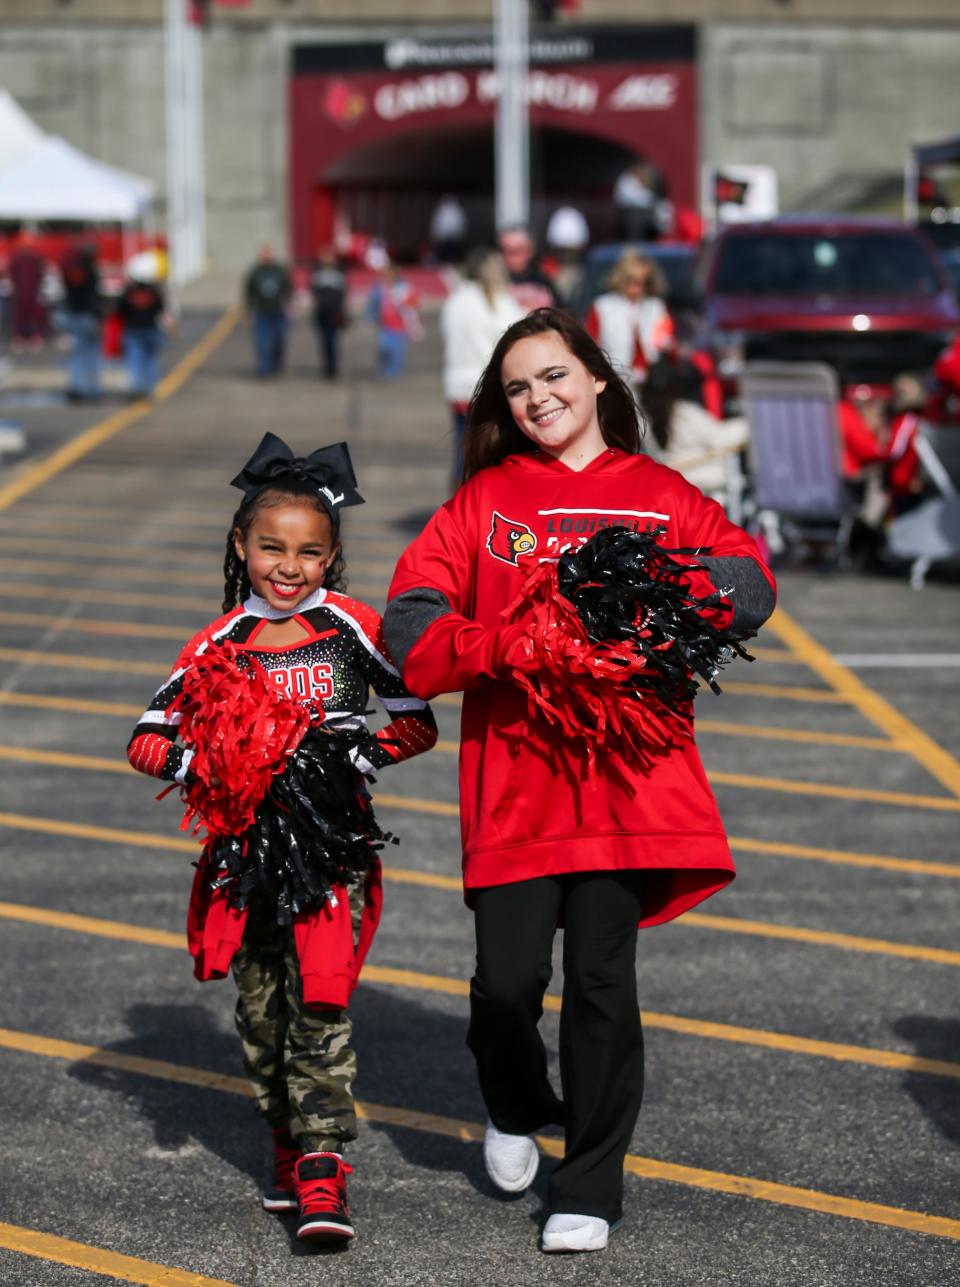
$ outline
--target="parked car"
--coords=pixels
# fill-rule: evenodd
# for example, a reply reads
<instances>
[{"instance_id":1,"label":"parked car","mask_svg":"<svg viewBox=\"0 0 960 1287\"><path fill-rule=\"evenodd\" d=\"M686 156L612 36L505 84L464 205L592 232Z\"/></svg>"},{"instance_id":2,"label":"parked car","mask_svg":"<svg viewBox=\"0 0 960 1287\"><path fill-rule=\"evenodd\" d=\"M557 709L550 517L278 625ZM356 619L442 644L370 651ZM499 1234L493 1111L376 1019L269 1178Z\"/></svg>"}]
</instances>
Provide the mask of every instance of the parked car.
<instances>
[{"instance_id":1,"label":"parked car","mask_svg":"<svg viewBox=\"0 0 960 1287\"><path fill-rule=\"evenodd\" d=\"M960 327L960 309L941 264L928 241L913 227L891 220L800 216L727 227L708 249L702 269L705 343L714 354L722 378L733 383L746 360L825 361L836 367L844 386L866 386L885 394L898 371L926 372Z\"/></svg>"},{"instance_id":2,"label":"parked car","mask_svg":"<svg viewBox=\"0 0 960 1287\"><path fill-rule=\"evenodd\" d=\"M625 251L632 250L654 261L663 276L666 286L665 302L674 320L678 333L684 338L694 330L699 320L700 294L696 279L697 246L689 243L652 242L648 243L604 243L592 247L585 256L582 279L573 304L574 311L581 320L585 318L594 300L607 289L608 278L616 262Z\"/></svg>"}]
</instances>

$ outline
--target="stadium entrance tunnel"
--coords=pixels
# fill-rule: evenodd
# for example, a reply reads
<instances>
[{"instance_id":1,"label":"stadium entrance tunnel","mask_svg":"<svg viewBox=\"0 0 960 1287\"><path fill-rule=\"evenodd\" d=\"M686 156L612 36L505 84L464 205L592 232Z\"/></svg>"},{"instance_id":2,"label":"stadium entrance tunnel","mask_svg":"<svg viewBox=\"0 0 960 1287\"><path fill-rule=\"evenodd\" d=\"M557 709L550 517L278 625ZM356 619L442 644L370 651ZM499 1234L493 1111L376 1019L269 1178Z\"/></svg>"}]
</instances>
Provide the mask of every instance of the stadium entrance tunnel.
<instances>
[{"instance_id":1,"label":"stadium entrance tunnel","mask_svg":"<svg viewBox=\"0 0 960 1287\"><path fill-rule=\"evenodd\" d=\"M443 127L414 131L363 145L333 161L314 190L314 240L321 239L332 212L354 228L384 240L398 260L420 259L426 250L430 215L443 195L454 194L467 212L469 245L493 242L494 140L489 126L462 129ZM552 211L563 204L577 207L587 217L595 242L611 239L615 234L615 214L610 194L617 177L631 162L635 153L622 144L581 131L549 127L531 131L531 224L540 236Z\"/></svg>"}]
</instances>

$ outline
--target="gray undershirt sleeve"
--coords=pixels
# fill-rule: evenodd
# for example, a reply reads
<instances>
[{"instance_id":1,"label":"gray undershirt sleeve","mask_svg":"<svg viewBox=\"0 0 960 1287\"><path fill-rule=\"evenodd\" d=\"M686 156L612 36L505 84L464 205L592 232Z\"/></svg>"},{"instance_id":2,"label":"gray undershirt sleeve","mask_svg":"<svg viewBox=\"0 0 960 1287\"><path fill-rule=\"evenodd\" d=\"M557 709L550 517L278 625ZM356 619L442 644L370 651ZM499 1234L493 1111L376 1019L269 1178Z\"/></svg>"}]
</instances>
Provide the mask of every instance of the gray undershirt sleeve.
<instances>
[{"instance_id":1,"label":"gray undershirt sleeve","mask_svg":"<svg viewBox=\"0 0 960 1287\"><path fill-rule=\"evenodd\" d=\"M718 591L730 587L730 598L734 613L726 632L736 639L744 639L753 636L766 619L771 615L775 605L775 594L759 565L753 558L725 556L716 557L704 556L701 561Z\"/></svg>"},{"instance_id":2,"label":"gray undershirt sleeve","mask_svg":"<svg viewBox=\"0 0 960 1287\"><path fill-rule=\"evenodd\" d=\"M433 622L453 611L451 604L444 594L434 589L423 587L406 591L398 595L388 604L383 619L384 633L391 656L395 664L401 671L412 648Z\"/></svg>"}]
</instances>

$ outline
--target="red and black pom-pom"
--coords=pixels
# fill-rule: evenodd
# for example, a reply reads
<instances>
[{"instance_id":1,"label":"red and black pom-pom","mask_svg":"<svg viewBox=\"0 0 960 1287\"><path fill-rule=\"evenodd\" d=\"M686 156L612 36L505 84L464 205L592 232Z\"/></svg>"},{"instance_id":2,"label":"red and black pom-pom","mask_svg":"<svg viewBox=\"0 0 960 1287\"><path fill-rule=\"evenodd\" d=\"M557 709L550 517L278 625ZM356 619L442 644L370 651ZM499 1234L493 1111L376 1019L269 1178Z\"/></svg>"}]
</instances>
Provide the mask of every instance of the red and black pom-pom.
<instances>
[{"instance_id":1,"label":"red and black pom-pom","mask_svg":"<svg viewBox=\"0 0 960 1287\"><path fill-rule=\"evenodd\" d=\"M204 860L214 887L224 888L232 905L243 908L255 894L274 906L278 923L289 924L295 915L321 905L333 888L369 871L384 843L394 838L379 828L362 776L350 760L356 734L324 727L323 712L286 697L270 683L265 672L226 642L210 645L194 657L172 710L181 714L180 738L194 753L182 795L186 805L183 827L207 831Z\"/></svg>"},{"instance_id":2,"label":"red and black pom-pom","mask_svg":"<svg viewBox=\"0 0 960 1287\"><path fill-rule=\"evenodd\" d=\"M666 529L659 527L643 532L617 527L602 530L582 547L535 571L505 615L526 625L528 630L509 654L515 680L527 691L530 706L584 745L591 768L597 753L613 748L627 761L644 770L681 738L692 736L692 699L698 690L697 674L717 692L716 673L735 655L750 655L704 615L723 606L724 589L700 598L690 589L690 575L704 570L697 557L708 551L666 550L656 542Z\"/></svg>"}]
</instances>

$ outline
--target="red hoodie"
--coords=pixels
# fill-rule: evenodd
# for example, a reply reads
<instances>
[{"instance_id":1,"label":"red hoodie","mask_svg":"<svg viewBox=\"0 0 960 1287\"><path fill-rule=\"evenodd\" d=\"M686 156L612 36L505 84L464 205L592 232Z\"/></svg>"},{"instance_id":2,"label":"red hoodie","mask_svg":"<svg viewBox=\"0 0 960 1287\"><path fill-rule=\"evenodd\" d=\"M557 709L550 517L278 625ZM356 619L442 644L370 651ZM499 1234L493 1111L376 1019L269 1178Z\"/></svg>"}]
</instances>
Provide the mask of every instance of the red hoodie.
<instances>
[{"instance_id":1,"label":"red hoodie","mask_svg":"<svg viewBox=\"0 0 960 1287\"><path fill-rule=\"evenodd\" d=\"M651 872L642 925L670 920L730 882L735 872L718 811L692 738L681 742L642 776L615 755L589 779L580 757L553 726L529 717L525 694L504 680L504 656L520 627L505 626L501 615L537 563L584 543L599 528L612 525L667 528L662 544L669 548L706 546L723 562L718 581L739 564L749 564L749 579L761 589L763 619L773 606L772 581L751 538L728 521L722 509L673 471L644 457L609 449L579 473L541 452L513 456L476 474L435 516L401 558L390 591L386 625L392 651L407 619L403 677L410 691L422 697L464 689L460 759L460 791L464 890L564 872L643 868ZM423 629L409 629L409 621L431 600L440 605ZM714 589L704 573L690 574L695 592ZM733 607L716 609L718 625L730 622Z\"/></svg>"}]
</instances>

